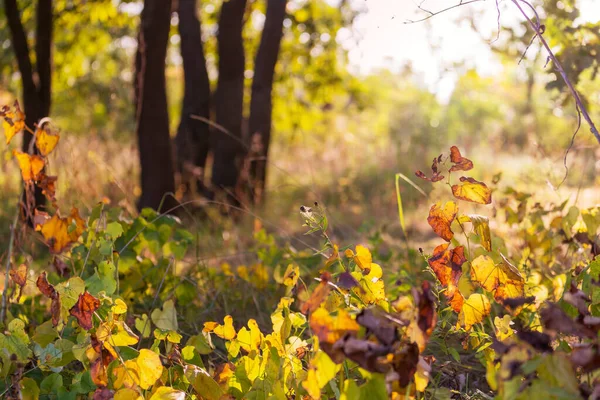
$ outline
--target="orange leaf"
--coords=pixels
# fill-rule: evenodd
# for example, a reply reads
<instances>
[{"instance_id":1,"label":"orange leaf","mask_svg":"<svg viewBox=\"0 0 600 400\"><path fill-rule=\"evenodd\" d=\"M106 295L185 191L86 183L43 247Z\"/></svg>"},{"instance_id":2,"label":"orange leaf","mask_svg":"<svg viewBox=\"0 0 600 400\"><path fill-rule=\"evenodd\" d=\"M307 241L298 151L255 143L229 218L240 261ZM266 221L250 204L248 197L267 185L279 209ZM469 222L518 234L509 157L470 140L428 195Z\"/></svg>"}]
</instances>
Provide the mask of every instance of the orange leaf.
<instances>
[{"instance_id":1,"label":"orange leaf","mask_svg":"<svg viewBox=\"0 0 600 400\"><path fill-rule=\"evenodd\" d=\"M46 174L42 173L40 177L38 186L42 189L42 193L52 202L56 202L55 192L56 194L56 186L57 176L47 176Z\"/></svg>"},{"instance_id":2,"label":"orange leaf","mask_svg":"<svg viewBox=\"0 0 600 400\"><path fill-rule=\"evenodd\" d=\"M46 156L52 152L56 146L59 140L59 134L53 134L44 129L38 129L36 132L36 145L40 152L41 156Z\"/></svg>"},{"instance_id":3,"label":"orange leaf","mask_svg":"<svg viewBox=\"0 0 600 400\"><path fill-rule=\"evenodd\" d=\"M310 327L313 332L319 339L319 343L327 343L332 344L349 332L356 332L360 328L357 322L343 309L339 309L337 316L333 317L330 314L326 309L319 307L316 311L311 314L309 322Z\"/></svg>"},{"instance_id":4,"label":"orange leaf","mask_svg":"<svg viewBox=\"0 0 600 400\"><path fill-rule=\"evenodd\" d=\"M442 159L442 155L440 154L439 156L433 159L432 166L431 165L432 172L432 176L433 177L429 178L421 171L417 171L416 170L415 175L420 178L428 181L433 182L441 181L444 177L439 170L439 164L441 163Z\"/></svg>"},{"instance_id":5,"label":"orange leaf","mask_svg":"<svg viewBox=\"0 0 600 400\"><path fill-rule=\"evenodd\" d=\"M317 287L316 287L308 300L301 305L301 311L303 314L312 313L321 305L328 295L330 291L330 287L328 283L331 278L331 274L325 271L321 276L321 281Z\"/></svg>"},{"instance_id":6,"label":"orange leaf","mask_svg":"<svg viewBox=\"0 0 600 400\"><path fill-rule=\"evenodd\" d=\"M511 298L515 298L523 296L524 284L524 279L517 268L512 265L503 255L503 262L496 264L488 255L480 255L471 262L471 279L486 290L493 293L495 300L502 303L506 299Z\"/></svg>"},{"instance_id":7,"label":"orange leaf","mask_svg":"<svg viewBox=\"0 0 600 400\"><path fill-rule=\"evenodd\" d=\"M454 234L451 228L451 224L454 220L457 214L458 210L457 204L452 201L448 201L442 208L440 203L434 204L431 208L427 219L429 224L437 235L448 242L452 239Z\"/></svg>"},{"instance_id":8,"label":"orange leaf","mask_svg":"<svg viewBox=\"0 0 600 400\"><path fill-rule=\"evenodd\" d=\"M57 326L60 320L60 297L58 293L54 287L48 282L46 276L46 272L42 272L36 281L36 285L38 288L44 295L52 300L51 305L51 311L53 326Z\"/></svg>"},{"instance_id":9,"label":"orange leaf","mask_svg":"<svg viewBox=\"0 0 600 400\"><path fill-rule=\"evenodd\" d=\"M70 310L70 314L77 318L79 325L86 330L90 330L92 327L92 320L93 314L100 306L100 301L86 291L84 293L79 295L79 298L77 302Z\"/></svg>"},{"instance_id":10,"label":"orange leaf","mask_svg":"<svg viewBox=\"0 0 600 400\"><path fill-rule=\"evenodd\" d=\"M15 283L21 287L21 288L25 286L26 282L27 274L27 267L25 264L21 264L15 271L15 269L11 269L9 274L11 278Z\"/></svg>"},{"instance_id":11,"label":"orange leaf","mask_svg":"<svg viewBox=\"0 0 600 400\"><path fill-rule=\"evenodd\" d=\"M451 250L449 248L449 242L436 247L432 256L428 259L428 263L434 272L436 276L442 285L447 288L445 295L449 300L451 305L455 311L460 311L460 299L455 299L456 295L460 295L458 288L458 282L462 273L462 264L467 260L464 256L464 246L459 246Z\"/></svg>"},{"instance_id":12,"label":"orange leaf","mask_svg":"<svg viewBox=\"0 0 600 400\"><path fill-rule=\"evenodd\" d=\"M451 150L450 158L451 162L455 164L450 168L449 172L460 171L467 171L473 168L473 164L472 161L462 156L457 146L452 146L450 150Z\"/></svg>"},{"instance_id":13,"label":"orange leaf","mask_svg":"<svg viewBox=\"0 0 600 400\"><path fill-rule=\"evenodd\" d=\"M79 237L85 228L85 221L80 217L77 209L73 208L69 217L65 218L59 217L58 212L48 220L43 223L40 228L35 228L41 231L52 253L60 253L69 247L70 244L77 241Z\"/></svg>"},{"instance_id":14,"label":"orange leaf","mask_svg":"<svg viewBox=\"0 0 600 400\"><path fill-rule=\"evenodd\" d=\"M491 191L485 183L476 180L472 178L463 176L459 180L463 183L459 185L453 185L452 188L453 195L457 198L463 200L483 204L491 204Z\"/></svg>"},{"instance_id":15,"label":"orange leaf","mask_svg":"<svg viewBox=\"0 0 600 400\"><path fill-rule=\"evenodd\" d=\"M68 218L68 224L70 225L74 224L74 228L69 234L70 239L74 242L77 241L81 234L84 232L86 224L84 220L80 217L79 212L77 208L73 207L71 210L70 216Z\"/></svg>"},{"instance_id":16,"label":"orange leaf","mask_svg":"<svg viewBox=\"0 0 600 400\"><path fill-rule=\"evenodd\" d=\"M38 180L43 169L45 165L43 158L37 155L30 155L13 149L13 154L16 158L20 168L23 180L27 182L31 181Z\"/></svg>"}]
</instances>

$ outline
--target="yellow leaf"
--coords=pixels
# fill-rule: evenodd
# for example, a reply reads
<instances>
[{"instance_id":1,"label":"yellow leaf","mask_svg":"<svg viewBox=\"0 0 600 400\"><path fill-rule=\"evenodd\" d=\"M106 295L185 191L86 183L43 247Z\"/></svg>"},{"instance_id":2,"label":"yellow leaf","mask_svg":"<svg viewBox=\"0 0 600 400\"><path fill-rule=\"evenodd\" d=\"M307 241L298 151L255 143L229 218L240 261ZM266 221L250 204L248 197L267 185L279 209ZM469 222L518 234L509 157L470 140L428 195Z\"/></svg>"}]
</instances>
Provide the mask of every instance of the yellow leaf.
<instances>
[{"instance_id":1,"label":"yellow leaf","mask_svg":"<svg viewBox=\"0 0 600 400\"><path fill-rule=\"evenodd\" d=\"M10 111L5 112L4 117L3 123L3 127L6 138L6 144L9 144L13 137L20 132L25 128L25 115L21 110L19 104L15 101L14 107L15 111L14 112Z\"/></svg>"},{"instance_id":2,"label":"yellow leaf","mask_svg":"<svg viewBox=\"0 0 600 400\"><path fill-rule=\"evenodd\" d=\"M263 335L254 319L249 319L248 324L249 330L244 327L238 332L237 337L241 347L248 352L259 349L263 338Z\"/></svg>"},{"instance_id":3,"label":"yellow leaf","mask_svg":"<svg viewBox=\"0 0 600 400\"><path fill-rule=\"evenodd\" d=\"M511 319L510 315L507 314L500 318L497 315L494 319L494 323L496 330L496 336L498 340L502 341L514 334L514 330L510 326L514 324Z\"/></svg>"},{"instance_id":4,"label":"yellow leaf","mask_svg":"<svg viewBox=\"0 0 600 400\"><path fill-rule=\"evenodd\" d=\"M427 363L423 357L419 356L419 361L417 365L417 369L414 376L415 385L418 392L424 392L428 385L430 376L431 366Z\"/></svg>"},{"instance_id":5,"label":"yellow leaf","mask_svg":"<svg viewBox=\"0 0 600 400\"><path fill-rule=\"evenodd\" d=\"M127 306L125 302L121 299L116 299L114 304L111 309L113 313L114 314L118 315L125 314L127 311Z\"/></svg>"},{"instance_id":6,"label":"yellow leaf","mask_svg":"<svg viewBox=\"0 0 600 400\"><path fill-rule=\"evenodd\" d=\"M115 389L126 388L132 388L140 384L140 371L137 362L134 360L127 360L124 364L120 364L114 367L113 372L114 377L115 377L113 385Z\"/></svg>"},{"instance_id":7,"label":"yellow leaf","mask_svg":"<svg viewBox=\"0 0 600 400\"><path fill-rule=\"evenodd\" d=\"M295 286L297 281L299 277L299 266L297 265L289 264L284 274L283 280L283 284L288 287L292 287Z\"/></svg>"},{"instance_id":8,"label":"yellow leaf","mask_svg":"<svg viewBox=\"0 0 600 400\"><path fill-rule=\"evenodd\" d=\"M162 386L155 391L150 398L150 400L185 400L185 392L181 391L182 390L177 390L171 387Z\"/></svg>"},{"instance_id":9,"label":"yellow leaf","mask_svg":"<svg viewBox=\"0 0 600 400\"><path fill-rule=\"evenodd\" d=\"M465 330L469 331L472 326L483 321L491 311L491 306L489 301L485 295L481 294L472 294L469 298L465 300L461 311L458 318L458 324L465 327Z\"/></svg>"},{"instance_id":10,"label":"yellow leaf","mask_svg":"<svg viewBox=\"0 0 600 400\"><path fill-rule=\"evenodd\" d=\"M68 230L69 225L67 219L59 217L58 212L41 226L41 232L50 248L51 252L56 253L60 253L71 244L71 239Z\"/></svg>"},{"instance_id":11,"label":"yellow leaf","mask_svg":"<svg viewBox=\"0 0 600 400\"><path fill-rule=\"evenodd\" d=\"M330 380L334 378L341 367L341 364L335 364L326 353L322 351L318 351L311 361L306 379L301 384L313 399L320 399L321 390Z\"/></svg>"},{"instance_id":12,"label":"yellow leaf","mask_svg":"<svg viewBox=\"0 0 600 400\"><path fill-rule=\"evenodd\" d=\"M482 246L488 251L492 251L492 247L490 230L489 225L489 220L487 217L479 215L470 215L469 219L473 226L477 234L480 238Z\"/></svg>"},{"instance_id":13,"label":"yellow leaf","mask_svg":"<svg viewBox=\"0 0 600 400\"><path fill-rule=\"evenodd\" d=\"M495 264L493 260L488 255L481 255L472 261L471 266L471 279L486 290L493 293L496 301L501 302L505 299L519 297L523 296L524 279L518 270L503 257L503 262L499 264Z\"/></svg>"},{"instance_id":14,"label":"yellow leaf","mask_svg":"<svg viewBox=\"0 0 600 400\"><path fill-rule=\"evenodd\" d=\"M320 342L332 344L334 343L348 332L356 332L360 328L357 322L343 309L339 309L338 313L336 317L332 317L328 311L324 307L319 307L316 311L311 314L309 324L314 335L318 337Z\"/></svg>"},{"instance_id":15,"label":"yellow leaf","mask_svg":"<svg viewBox=\"0 0 600 400\"><path fill-rule=\"evenodd\" d=\"M162 310L158 308L152 311L151 316L152 322L160 329L170 331L178 331L177 313L175 307L173 300L168 300L164 302Z\"/></svg>"},{"instance_id":16,"label":"yellow leaf","mask_svg":"<svg viewBox=\"0 0 600 400\"><path fill-rule=\"evenodd\" d=\"M44 129L38 129L36 132L36 145L40 152L41 156L46 156L52 152L56 146L59 140L59 135L50 133Z\"/></svg>"},{"instance_id":17,"label":"yellow leaf","mask_svg":"<svg viewBox=\"0 0 600 400\"><path fill-rule=\"evenodd\" d=\"M330 256L326 261L325 267L327 268L333 264L338 260L339 260L339 249L338 245L333 245L333 250L331 255Z\"/></svg>"},{"instance_id":18,"label":"yellow leaf","mask_svg":"<svg viewBox=\"0 0 600 400\"><path fill-rule=\"evenodd\" d=\"M458 207L456 203L452 201L447 201L443 207L439 202L435 204L431 207L427 221L437 235L448 242L453 238L454 234L451 229L451 225L457 215Z\"/></svg>"},{"instance_id":19,"label":"yellow leaf","mask_svg":"<svg viewBox=\"0 0 600 400\"><path fill-rule=\"evenodd\" d=\"M138 358L137 356L136 362L138 366L140 375L140 382L139 384L142 389L147 389L153 385L161 376L163 371L163 367L159 355L152 351L147 349L141 349Z\"/></svg>"},{"instance_id":20,"label":"yellow leaf","mask_svg":"<svg viewBox=\"0 0 600 400\"><path fill-rule=\"evenodd\" d=\"M226 315L224 319L224 325L218 325L212 330L216 335L222 338L228 340L233 340L236 336L236 332L233 326L233 319L230 315Z\"/></svg>"},{"instance_id":21,"label":"yellow leaf","mask_svg":"<svg viewBox=\"0 0 600 400\"><path fill-rule=\"evenodd\" d=\"M119 389L114 395L114 400L143 400L143 398L140 394L140 393L135 390L134 389L125 387L126 388Z\"/></svg>"},{"instance_id":22,"label":"yellow leaf","mask_svg":"<svg viewBox=\"0 0 600 400\"><path fill-rule=\"evenodd\" d=\"M477 181L472 178L463 176L460 179L461 184L452 186L453 195L457 198L463 200L483 204L491 204L491 191L485 183Z\"/></svg>"},{"instance_id":23,"label":"yellow leaf","mask_svg":"<svg viewBox=\"0 0 600 400\"><path fill-rule=\"evenodd\" d=\"M307 392L311 399L316 400L321 399L321 389L318 384L317 378L317 374L315 369L309 369L306 379L302 382L302 386Z\"/></svg>"},{"instance_id":24,"label":"yellow leaf","mask_svg":"<svg viewBox=\"0 0 600 400\"><path fill-rule=\"evenodd\" d=\"M138 336L134 334L128 326L122 321L114 321L101 323L96 332L96 335L99 341L108 343L112 346L127 346L135 344L138 342Z\"/></svg>"},{"instance_id":25,"label":"yellow leaf","mask_svg":"<svg viewBox=\"0 0 600 400\"><path fill-rule=\"evenodd\" d=\"M16 158L21 171L22 176L23 180L27 182L31 181L38 180L43 169L45 165L44 159L37 155L30 155L13 149L13 154Z\"/></svg>"}]
</instances>

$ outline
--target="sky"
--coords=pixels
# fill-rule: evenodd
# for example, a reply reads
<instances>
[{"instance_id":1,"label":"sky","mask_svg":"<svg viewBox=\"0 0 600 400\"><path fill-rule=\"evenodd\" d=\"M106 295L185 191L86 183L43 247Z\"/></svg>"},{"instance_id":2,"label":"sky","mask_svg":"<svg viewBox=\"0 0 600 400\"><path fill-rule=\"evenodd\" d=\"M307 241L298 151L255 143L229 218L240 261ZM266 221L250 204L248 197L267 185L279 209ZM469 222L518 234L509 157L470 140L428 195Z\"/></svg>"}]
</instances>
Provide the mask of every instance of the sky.
<instances>
[{"instance_id":1,"label":"sky","mask_svg":"<svg viewBox=\"0 0 600 400\"><path fill-rule=\"evenodd\" d=\"M434 12L456 4L460 0L353 0L354 5L365 10L356 20L352 32L342 32L338 38L349 51L350 64L356 72L365 73L383 67L397 71L409 62L420 77L421 82L436 94L441 101L448 100L459 74L452 64L458 62L464 62L466 66L476 68L481 75L497 74L502 68L490 49L489 41L495 39L497 32L497 12L495 0L487 0L459 7L453 10L440 14L424 22L412 23L404 23L409 20L416 20L428 15L417 7L421 4L423 8ZM500 24L509 25L513 21L521 21L522 17L509 0L500 0ZM583 18L590 21L600 20L600 0L579 0ZM480 32L475 32L466 21L459 22L460 17L469 14L476 15Z\"/></svg>"}]
</instances>

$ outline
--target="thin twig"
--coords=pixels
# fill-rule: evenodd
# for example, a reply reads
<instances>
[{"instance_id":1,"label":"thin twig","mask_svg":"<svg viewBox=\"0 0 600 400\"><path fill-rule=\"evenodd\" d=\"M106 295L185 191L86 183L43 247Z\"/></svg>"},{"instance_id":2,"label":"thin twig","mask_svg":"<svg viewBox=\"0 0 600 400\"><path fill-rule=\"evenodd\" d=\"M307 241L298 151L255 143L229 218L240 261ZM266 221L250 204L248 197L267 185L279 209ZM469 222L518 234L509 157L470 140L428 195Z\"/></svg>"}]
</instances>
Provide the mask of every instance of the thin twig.
<instances>
[{"instance_id":1,"label":"thin twig","mask_svg":"<svg viewBox=\"0 0 600 400\"><path fill-rule=\"evenodd\" d=\"M4 319L6 315L7 306L8 298L8 288L12 254L16 229L16 226L18 222L19 212L20 207L17 206L13 220L10 229L10 235L7 253L6 260L5 280L4 285L4 289L2 295L2 303L0 311L0 323L4 323Z\"/></svg>"},{"instance_id":2,"label":"thin twig","mask_svg":"<svg viewBox=\"0 0 600 400\"><path fill-rule=\"evenodd\" d=\"M566 180L568 176L569 169L567 165L567 157L572 147L573 147L576 136L580 129L581 125L582 118L582 114L578 106L576 104L576 107L578 115L578 124L576 129L572 136L570 144L565 152L564 159L565 174L562 181L560 183L557 188L561 188L560 187Z\"/></svg>"},{"instance_id":3,"label":"thin twig","mask_svg":"<svg viewBox=\"0 0 600 400\"><path fill-rule=\"evenodd\" d=\"M403 23L405 24L409 24L421 22L429 19L437 15L451 10L459 7L478 2L486 1L484 0L475 0L463 1L461 0L459 3L441 10L434 12L429 11L424 9L420 6L418 6L418 8L425 12L429 13L429 15L421 19L417 20L407 20Z\"/></svg>"},{"instance_id":4,"label":"thin twig","mask_svg":"<svg viewBox=\"0 0 600 400\"><path fill-rule=\"evenodd\" d=\"M511 0L526 19L531 27L537 34L537 36L548 53L549 57L553 62L556 69L569 89L576 103L579 110L590 127L590 130L600 144L600 134L583 103L577 91L574 87L560 63L550 48L542 33L543 26L540 22L539 17L537 13L531 4L524 0ZM534 11L537 20L537 24L527 15L520 3L525 4Z\"/></svg>"}]
</instances>

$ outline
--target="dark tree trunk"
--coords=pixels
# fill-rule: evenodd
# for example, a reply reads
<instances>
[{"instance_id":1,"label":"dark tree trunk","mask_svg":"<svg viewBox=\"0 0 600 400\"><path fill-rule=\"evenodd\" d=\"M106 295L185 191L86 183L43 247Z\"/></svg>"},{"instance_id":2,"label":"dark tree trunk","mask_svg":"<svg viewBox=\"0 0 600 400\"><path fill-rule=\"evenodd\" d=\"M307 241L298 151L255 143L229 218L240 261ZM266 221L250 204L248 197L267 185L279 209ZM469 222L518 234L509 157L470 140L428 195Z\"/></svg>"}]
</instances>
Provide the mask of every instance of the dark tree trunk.
<instances>
[{"instance_id":1,"label":"dark tree trunk","mask_svg":"<svg viewBox=\"0 0 600 400\"><path fill-rule=\"evenodd\" d=\"M201 28L196 6L196 0L178 0L179 30L181 41L181 54L183 59L184 79L184 95L181 119L176 138L177 156L177 165L181 178L181 183L186 191L190 189L192 183L195 179L199 191L206 194L206 189L204 183L204 172L210 141L210 125L206 122L210 120L210 85L201 37ZM193 118L192 116L203 117L204 121Z\"/></svg>"},{"instance_id":2,"label":"dark tree trunk","mask_svg":"<svg viewBox=\"0 0 600 400\"><path fill-rule=\"evenodd\" d=\"M251 193L251 198L254 203L260 203L264 198L264 194L272 120L272 92L275 69L278 57L283 31L283 23L286 13L286 0L268 0L265 24L263 30L259 47L255 61L255 68L252 87L249 123L249 132L251 136L251 150L249 156L249 181Z\"/></svg>"},{"instance_id":3,"label":"dark tree trunk","mask_svg":"<svg viewBox=\"0 0 600 400\"><path fill-rule=\"evenodd\" d=\"M240 167L243 160L244 150L242 139L243 103L245 58L242 35L242 30L246 5L246 0L230 0L223 3L219 19L219 30L217 35L219 60L218 65L219 74L215 100L216 122L225 129L227 133L217 130L214 137L213 150L214 157L212 175L212 182L216 188L224 189L230 194L237 183Z\"/></svg>"},{"instance_id":4,"label":"dark tree trunk","mask_svg":"<svg viewBox=\"0 0 600 400\"><path fill-rule=\"evenodd\" d=\"M150 207L158 210L162 203L161 211L166 211L175 205L174 197L165 194L174 193L174 178L172 160L166 92L165 69L165 61L170 28L171 8L170 0L145 0L144 7L141 17L141 25L138 37L138 50L136 56L136 80L135 84L137 132L141 169L141 183L142 193L138 204L138 208Z\"/></svg>"},{"instance_id":5,"label":"dark tree trunk","mask_svg":"<svg viewBox=\"0 0 600 400\"><path fill-rule=\"evenodd\" d=\"M52 0L39 0L37 4L35 42L35 69L31 62L30 51L27 41L27 35L22 24L16 0L4 0L5 10L11 35L11 39L22 81L23 93L23 105L27 126L34 129L39 120L49 115L51 104L51 79L52 59L51 55L53 22ZM35 186L33 207L40 208L45 205L45 198L40 188ZM32 136L29 132L25 131L23 135L22 151L29 152ZM33 210L24 207L24 214L30 221ZM34 145L33 152L37 151ZM26 200L22 204L27 205Z\"/></svg>"}]
</instances>

